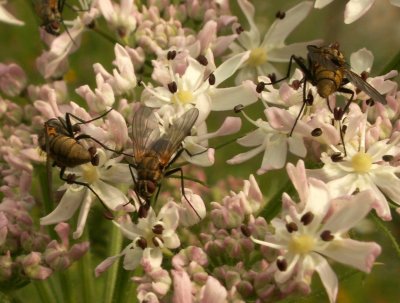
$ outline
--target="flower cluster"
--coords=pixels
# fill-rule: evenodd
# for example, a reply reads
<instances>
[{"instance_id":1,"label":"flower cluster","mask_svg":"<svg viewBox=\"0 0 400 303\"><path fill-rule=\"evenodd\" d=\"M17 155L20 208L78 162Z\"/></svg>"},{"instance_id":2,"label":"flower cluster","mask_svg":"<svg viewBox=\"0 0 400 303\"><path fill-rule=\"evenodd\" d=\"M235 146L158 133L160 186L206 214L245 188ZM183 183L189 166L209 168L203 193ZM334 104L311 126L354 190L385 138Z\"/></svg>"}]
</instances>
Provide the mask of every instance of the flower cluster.
<instances>
[{"instance_id":1,"label":"flower cluster","mask_svg":"<svg viewBox=\"0 0 400 303\"><path fill-rule=\"evenodd\" d=\"M337 42L329 44L313 37L309 41L289 43L288 36L317 8L321 8L333 1L302 1L285 11L279 11L264 34L256 22L257 7L248 0L238 0L234 14L228 0L186 1L80 0L76 6L62 2L36 1L36 12L41 20L40 35L46 49L36 59L36 68L44 80L31 82L28 70L15 63L0 63L0 287L15 290L34 280L45 280L55 274L63 281L75 279L73 263L80 259L85 298L89 302L97 302L101 295L94 292L92 256L96 259L95 277L107 275L107 283L115 283L104 293L105 300L118 302L123 294L133 293L138 302L276 302L289 296L304 296L312 292L312 276L317 273L331 303L338 299L339 281L333 261L370 274L382 249L376 242L355 237L352 231L373 215L380 226L392 219L391 207L400 212L400 123L400 94L393 69L375 77L370 76L374 55L365 48L351 54L347 63ZM112 44L112 60L94 62L91 75L81 76L75 87L70 81L75 68L71 55L78 52L90 54L86 41L91 34ZM374 1L350 1L345 8L345 23L351 23L367 11ZM269 177L267 182L260 183L253 174L242 176L242 164L261 154L261 165L252 173ZM24 25L0 4L0 21L13 25ZM60 3L70 7L75 18L67 21ZM228 145L232 150L230 160L220 160ZM243 123L252 128L248 133L240 132ZM280 69L282 63L289 66L286 73ZM61 286L66 294L71 283ZM232 170L242 178L227 175ZM42 299L47 295L37 287ZM223 173L226 179L214 180ZM75 227L70 236L70 224Z\"/></svg>"}]
</instances>

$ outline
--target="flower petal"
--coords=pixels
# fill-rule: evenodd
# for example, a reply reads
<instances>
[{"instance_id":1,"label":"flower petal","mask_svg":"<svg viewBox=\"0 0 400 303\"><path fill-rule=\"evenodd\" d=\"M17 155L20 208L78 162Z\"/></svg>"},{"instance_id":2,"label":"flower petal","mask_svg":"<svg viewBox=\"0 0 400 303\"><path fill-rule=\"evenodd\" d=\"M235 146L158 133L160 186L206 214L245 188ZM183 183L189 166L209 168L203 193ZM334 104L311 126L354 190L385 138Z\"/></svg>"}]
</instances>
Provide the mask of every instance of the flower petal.
<instances>
[{"instance_id":1,"label":"flower petal","mask_svg":"<svg viewBox=\"0 0 400 303\"><path fill-rule=\"evenodd\" d=\"M318 273L326 291L328 295L330 302L332 303L336 302L337 295L338 291L338 280L336 275L332 269L329 264L323 257L316 254L312 257L317 260L317 264L315 268L315 269Z\"/></svg>"},{"instance_id":2,"label":"flower petal","mask_svg":"<svg viewBox=\"0 0 400 303\"><path fill-rule=\"evenodd\" d=\"M375 1L376 0L350 0L347 4L345 9L344 16L344 22L345 24L349 24L357 20L358 19L367 12Z\"/></svg>"},{"instance_id":3,"label":"flower petal","mask_svg":"<svg viewBox=\"0 0 400 303\"><path fill-rule=\"evenodd\" d=\"M218 88L212 91L211 98L212 98L211 105L211 110L216 111L233 110L235 106L241 104L245 106L255 103L258 99L255 89L255 84L251 81L245 81L240 85L235 87L223 88Z\"/></svg>"}]
</instances>

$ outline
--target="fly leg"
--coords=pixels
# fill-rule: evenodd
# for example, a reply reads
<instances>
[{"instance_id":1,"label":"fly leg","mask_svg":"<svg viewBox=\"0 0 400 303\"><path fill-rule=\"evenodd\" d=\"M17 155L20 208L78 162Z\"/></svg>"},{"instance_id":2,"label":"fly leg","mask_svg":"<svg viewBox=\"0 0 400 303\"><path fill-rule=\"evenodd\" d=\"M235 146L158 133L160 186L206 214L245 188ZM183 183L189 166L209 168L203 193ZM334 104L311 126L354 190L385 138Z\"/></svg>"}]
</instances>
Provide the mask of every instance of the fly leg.
<instances>
[{"instance_id":1,"label":"fly leg","mask_svg":"<svg viewBox=\"0 0 400 303\"><path fill-rule=\"evenodd\" d=\"M196 210L190 202L188 198L186 196L184 190L184 181L182 168L178 167L170 170L165 173L165 177L168 177L175 173L179 171L180 172L181 186L181 192L184 197L193 210L196 214L200 220L202 219Z\"/></svg>"}]
</instances>

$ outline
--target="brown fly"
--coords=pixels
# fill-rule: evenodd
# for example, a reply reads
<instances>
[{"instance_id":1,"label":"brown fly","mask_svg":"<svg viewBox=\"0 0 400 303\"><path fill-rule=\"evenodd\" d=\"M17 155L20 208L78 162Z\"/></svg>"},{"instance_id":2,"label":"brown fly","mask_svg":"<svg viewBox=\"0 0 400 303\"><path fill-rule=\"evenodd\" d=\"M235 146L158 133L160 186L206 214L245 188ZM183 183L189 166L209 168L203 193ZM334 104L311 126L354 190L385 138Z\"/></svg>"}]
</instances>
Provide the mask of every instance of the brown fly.
<instances>
[{"instance_id":1,"label":"brown fly","mask_svg":"<svg viewBox=\"0 0 400 303\"><path fill-rule=\"evenodd\" d=\"M328 46L319 47L314 45L307 45L308 54L307 57L307 64L302 57L291 55L288 70L286 76L281 79L273 81L270 83L261 83L262 89L266 85L275 84L289 78L291 67L294 60L304 74L304 78L300 81L304 83L308 82L317 87L317 91L320 96L327 99L331 94L338 92L351 95L344 108L336 108L332 111L328 104L329 109L333 112L336 120L341 120L343 116L347 111L354 97L354 93L350 88L343 87L350 82L358 89L364 92L375 101L385 104L387 103L385 97L369 84L359 75L351 71L351 67L346 61L343 55L339 49L339 44L335 43ZM306 105L312 103L312 96L306 94L306 85L303 85L303 104L290 133L291 135L300 116Z\"/></svg>"},{"instance_id":2,"label":"brown fly","mask_svg":"<svg viewBox=\"0 0 400 303\"><path fill-rule=\"evenodd\" d=\"M32 0L33 2L36 13L42 21L41 25L45 30L48 33L57 37L60 33L62 23L63 25L62 12L65 4L65 0Z\"/></svg>"},{"instance_id":3,"label":"brown fly","mask_svg":"<svg viewBox=\"0 0 400 303\"><path fill-rule=\"evenodd\" d=\"M148 107L142 106L135 113L133 119L131 136L133 143L133 148L134 164L130 164L131 173L134 183L134 189L137 195L144 200L144 204L139 208L139 217L146 217L150 204L151 199L155 196L156 201L161 185L161 180L177 172L181 174L181 188L183 196L187 199L184 192L182 168L170 168L184 150L182 143L186 136L190 135L191 130L198 117L199 113L198 109L194 108L190 109L177 119L174 122L163 134L161 134L158 121L152 109ZM133 170L136 169L136 176Z\"/></svg>"}]
</instances>

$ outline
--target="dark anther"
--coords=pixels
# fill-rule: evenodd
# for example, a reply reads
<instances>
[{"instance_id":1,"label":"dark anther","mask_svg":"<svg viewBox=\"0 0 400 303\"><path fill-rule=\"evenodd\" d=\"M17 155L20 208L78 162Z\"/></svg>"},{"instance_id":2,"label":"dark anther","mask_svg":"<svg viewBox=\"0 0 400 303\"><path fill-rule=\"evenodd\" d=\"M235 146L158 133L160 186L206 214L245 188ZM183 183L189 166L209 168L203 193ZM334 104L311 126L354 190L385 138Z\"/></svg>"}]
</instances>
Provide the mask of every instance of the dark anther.
<instances>
[{"instance_id":1,"label":"dark anther","mask_svg":"<svg viewBox=\"0 0 400 303\"><path fill-rule=\"evenodd\" d=\"M142 205L139 207L138 214L139 218L146 218L148 213L149 207L146 205Z\"/></svg>"},{"instance_id":2,"label":"dark anther","mask_svg":"<svg viewBox=\"0 0 400 303\"><path fill-rule=\"evenodd\" d=\"M161 239L163 238L157 237L153 237L152 241L155 247L159 247L160 245L160 241L161 243L165 242Z\"/></svg>"},{"instance_id":3,"label":"dark anther","mask_svg":"<svg viewBox=\"0 0 400 303\"><path fill-rule=\"evenodd\" d=\"M394 156L390 155L384 155L382 158L384 161L389 162L393 160L394 158Z\"/></svg>"},{"instance_id":4,"label":"dark anther","mask_svg":"<svg viewBox=\"0 0 400 303\"><path fill-rule=\"evenodd\" d=\"M333 113L334 119L337 121L341 121L342 118L344 114L343 109L340 107L336 107L335 109L334 107Z\"/></svg>"},{"instance_id":5,"label":"dark anther","mask_svg":"<svg viewBox=\"0 0 400 303\"><path fill-rule=\"evenodd\" d=\"M237 105L234 107L234 112L237 113L241 112L243 110L244 106L241 104Z\"/></svg>"},{"instance_id":6,"label":"dark anther","mask_svg":"<svg viewBox=\"0 0 400 303\"><path fill-rule=\"evenodd\" d=\"M142 86L142 82L143 83L141 79L137 79L137 86Z\"/></svg>"},{"instance_id":7,"label":"dark anther","mask_svg":"<svg viewBox=\"0 0 400 303\"><path fill-rule=\"evenodd\" d=\"M306 98L305 103L306 101L306 105L311 106L312 106L314 99L313 95L312 95L311 91L309 91Z\"/></svg>"},{"instance_id":8,"label":"dark anther","mask_svg":"<svg viewBox=\"0 0 400 303\"><path fill-rule=\"evenodd\" d=\"M279 11L278 11L275 16L276 18L280 19L284 19L285 17L285 12Z\"/></svg>"},{"instance_id":9,"label":"dark anther","mask_svg":"<svg viewBox=\"0 0 400 303\"><path fill-rule=\"evenodd\" d=\"M96 27L96 24L94 20L92 21L88 24L86 26L88 27L86 28L93 29Z\"/></svg>"},{"instance_id":10,"label":"dark anther","mask_svg":"<svg viewBox=\"0 0 400 303\"><path fill-rule=\"evenodd\" d=\"M240 228L241 230L241 231L245 237L249 237L251 236L251 232L247 225L243 224L242 224Z\"/></svg>"},{"instance_id":11,"label":"dark anther","mask_svg":"<svg viewBox=\"0 0 400 303\"><path fill-rule=\"evenodd\" d=\"M91 156L94 157L97 151L97 149L93 146L92 146L88 148L88 150Z\"/></svg>"},{"instance_id":12,"label":"dark anther","mask_svg":"<svg viewBox=\"0 0 400 303\"><path fill-rule=\"evenodd\" d=\"M298 90L300 88L301 84L302 83L298 80L293 80L291 84L291 86L294 90Z\"/></svg>"},{"instance_id":13,"label":"dark anther","mask_svg":"<svg viewBox=\"0 0 400 303\"><path fill-rule=\"evenodd\" d=\"M170 60L171 60L175 59L176 55L176 51L174 50L170 51L168 51L167 55L167 59Z\"/></svg>"},{"instance_id":14,"label":"dark anther","mask_svg":"<svg viewBox=\"0 0 400 303\"><path fill-rule=\"evenodd\" d=\"M94 166L98 166L99 164L99 157L98 155L94 155L91 159L91 164Z\"/></svg>"},{"instance_id":15,"label":"dark anther","mask_svg":"<svg viewBox=\"0 0 400 303\"><path fill-rule=\"evenodd\" d=\"M369 99L365 101L367 102L366 103L367 105L372 107L373 105L374 107L375 101L373 99Z\"/></svg>"},{"instance_id":16,"label":"dark anther","mask_svg":"<svg viewBox=\"0 0 400 303\"><path fill-rule=\"evenodd\" d=\"M320 128L314 128L316 129L312 130L311 135L314 137L318 137L322 135L322 129Z\"/></svg>"},{"instance_id":17,"label":"dark anther","mask_svg":"<svg viewBox=\"0 0 400 303\"><path fill-rule=\"evenodd\" d=\"M341 131L344 135L346 133L347 129L347 125L343 125L341 129Z\"/></svg>"},{"instance_id":18,"label":"dark anther","mask_svg":"<svg viewBox=\"0 0 400 303\"><path fill-rule=\"evenodd\" d=\"M240 26L236 28L236 32L237 34L241 34L244 30L242 26Z\"/></svg>"},{"instance_id":19,"label":"dark anther","mask_svg":"<svg viewBox=\"0 0 400 303\"><path fill-rule=\"evenodd\" d=\"M287 267L287 261L284 259L277 259L276 263L279 270L283 272L284 271L286 271Z\"/></svg>"},{"instance_id":20,"label":"dark anther","mask_svg":"<svg viewBox=\"0 0 400 303\"><path fill-rule=\"evenodd\" d=\"M326 230L322 232L320 236L323 241L331 241L335 238L334 237L330 231L328 230Z\"/></svg>"},{"instance_id":21,"label":"dark anther","mask_svg":"<svg viewBox=\"0 0 400 303\"><path fill-rule=\"evenodd\" d=\"M146 247L147 249L147 242L145 238L141 237L136 241L136 245L144 250Z\"/></svg>"},{"instance_id":22,"label":"dark anther","mask_svg":"<svg viewBox=\"0 0 400 303\"><path fill-rule=\"evenodd\" d=\"M361 77L365 82L369 76L369 73L367 71L363 71L360 76L361 76Z\"/></svg>"},{"instance_id":23,"label":"dark anther","mask_svg":"<svg viewBox=\"0 0 400 303\"><path fill-rule=\"evenodd\" d=\"M216 81L216 80L215 76L212 72L209 76L208 80L210 85L214 85Z\"/></svg>"},{"instance_id":24,"label":"dark anther","mask_svg":"<svg viewBox=\"0 0 400 303\"><path fill-rule=\"evenodd\" d=\"M353 191L352 195L355 195L359 193L361 191L359 190L361 189L357 188Z\"/></svg>"},{"instance_id":25,"label":"dark anther","mask_svg":"<svg viewBox=\"0 0 400 303\"><path fill-rule=\"evenodd\" d=\"M265 84L266 86L265 82L259 82L256 87L256 91L257 93L261 93L265 88Z\"/></svg>"},{"instance_id":26,"label":"dark anther","mask_svg":"<svg viewBox=\"0 0 400 303\"><path fill-rule=\"evenodd\" d=\"M272 74L268 74L267 77L270 79L271 83L275 83L276 81L276 74L274 73L270 73Z\"/></svg>"},{"instance_id":27,"label":"dark anther","mask_svg":"<svg viewBox=\"0 0 400 303\"><path fill-rule=\"evenodd\" d=\"M170 92L173 94L177 92L177 85L175 81L172 82L167 85Z\"/></svg>"},{"instance_id":28,"label":"dark anther","mask_svg":"<svg viewBox=\"0 0 400 303\"><path fill-rule=\"evenodd\" d=\"M157 225L153 226L152 230L154 234L156 234L161 235L164 229L164 227L160 224L155 224Z\"/></svg>"},{"instance_id":29,"label":"dark anther","mask_svg":"<svg viewBox=\"0 0 400 303\"><path fill-rule=\"evenodd\" d=\"M343 156L342 156L341 152L336 152L331 155L331 160L334 162L339 162L343 160Z\"/></svg>"},{"instance_id":30,"label":"dark anther","mask_svg":"<svg viewBox=\"0 0 400 303\"><path fill-rule=\"evenodd\" d=\"M312 212L308 212L306 213L302 216L300 220L305 226L311 223L314 217L314 214Z\"/></svg>"},{"instance_id":31,"label":"dark anther","mask_svg":"<svg viewBox=\"0 0 400 303\"><path fill-rule=\"evenodd\" d=\"M206 57L204 55L200 55L197 57L197 61L204 66L207 66L208 65L208 61Z\"/></svg>"},{"instance_id":32,"label":"dark anther","mask_svg":"<svg viewBox=\"0 0 400 303\"><path fill-rule=\"evenodd\" d=\"M286 223L286 228L289 233L291 233L295 231L298 231L298 227L296 223L292 222L291 222L287 224Z\"/></svg>"},{"instance_id":33,"label":"dark anther","mask_svg":"<svg viewBox=\"0 0 400 303\"><path fill-rule=\"evenodd\" d=\"M73 184L75 182L76 176L75 174L68 174L66 177L68 185L69 184Z\"/></svg>"}]
</instances>

